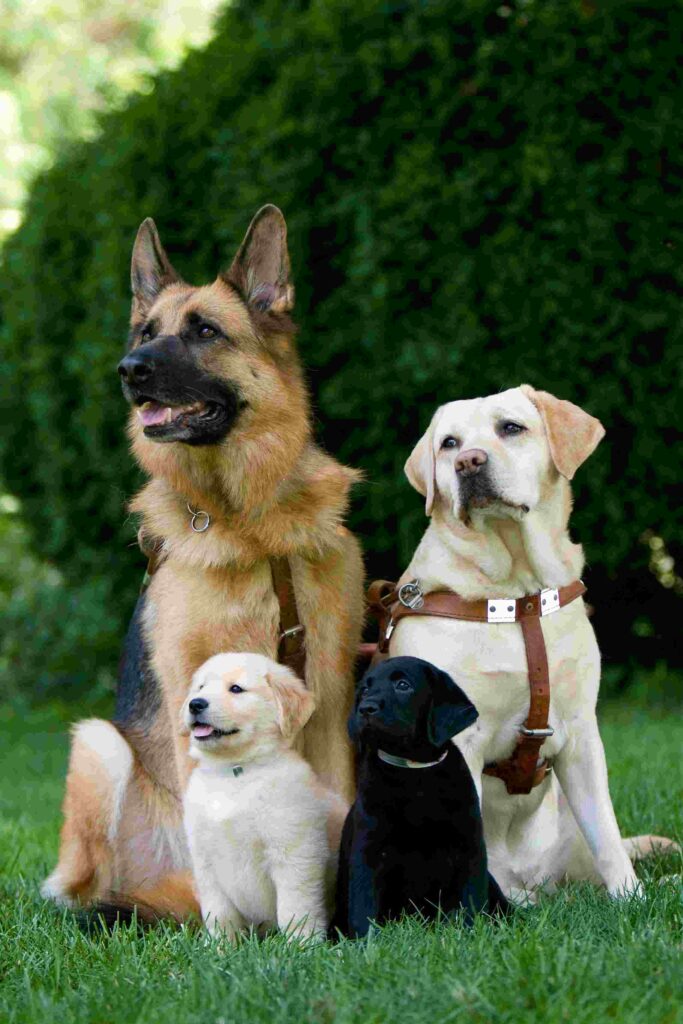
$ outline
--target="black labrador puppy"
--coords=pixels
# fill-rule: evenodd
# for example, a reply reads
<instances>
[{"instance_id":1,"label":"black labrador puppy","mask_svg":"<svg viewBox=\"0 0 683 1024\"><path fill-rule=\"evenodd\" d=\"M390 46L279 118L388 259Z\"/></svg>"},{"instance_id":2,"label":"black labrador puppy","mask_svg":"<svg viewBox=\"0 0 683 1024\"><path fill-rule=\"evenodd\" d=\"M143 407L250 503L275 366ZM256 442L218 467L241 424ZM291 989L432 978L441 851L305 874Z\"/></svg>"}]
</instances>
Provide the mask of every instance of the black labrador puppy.
<instances>
[{"instance_id":1,"label":"black labrador puppy","mask_svg":"<svg viewBox=\"0 0 683 1024\"><path fill-rule=\"evenodd\" d=\"M447 673L415 657L396 657L372 667L361 680L348 726L360 755L358 793L346 819L341 840L336 909L331 931L351 937L365 937L372 921L379 923L416 911L428 918L464 910L469 921L476 912L507 912L509 904L488 870L479 802L472 776L460 751L449 740L474 722L479 712Z\"/></svg>"}]
</instances>

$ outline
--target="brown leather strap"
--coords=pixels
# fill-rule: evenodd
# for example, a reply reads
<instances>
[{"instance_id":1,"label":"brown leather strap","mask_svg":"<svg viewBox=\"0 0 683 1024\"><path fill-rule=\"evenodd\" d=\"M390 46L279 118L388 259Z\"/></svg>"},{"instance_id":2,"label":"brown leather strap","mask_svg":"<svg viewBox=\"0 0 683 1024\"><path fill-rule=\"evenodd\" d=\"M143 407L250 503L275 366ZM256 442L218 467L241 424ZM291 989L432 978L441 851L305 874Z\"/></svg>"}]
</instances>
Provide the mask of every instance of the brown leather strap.
<instances>
[{"instance_id":1,"label":"brown leather strap","mask_svg":"<svg viewBox=\"0 0 683 1024\"><path fill-rule=\"evenodd\" d=\"M300 622L289 560L283 557L270 560L274 590L280 607L278 653L278 661L287 665L305 682L306 653L304 639L304 628ZM148 559L147 569L141 587L141 593L147 588L152 577L167 556L163 549L163 538L151 537L145 534L141 528L138 532L138 543L141 550Z\"/></svg>"},{"instance_id":2,"label":"brown leather strap","mask_svg":"<svg viewBox=\"0 0 683 1024\"><path fill-rule=\"evenodd\" d=\"M550 699L550 683L546 648L540 618L548 611L546 603L553 600L549 591L527 596L510 602L481 600L467 601L451 591L436 591L423 596L418 606L410 607L399 599L400 590L387 581L375 581L368 590L368 606L380 623L380 651L386 652L391 634L401 619L410 616L432 616L469 621L490 622L489 614L500 604L500 610L514 615L514 619L508 621L520 622L524 641L530 690L529 712L516 746L510 757L484 768L484 773L501 779L510 794L527 794L545 778L551 768L547 760L538 761L540 748L547 737ZM584 594L586 587L578 580L557 591L559 609ZM525 735L524 730L535 731L537 735Z\"/></svg>"},{"instance_id":3,"label":"brown leather strap","mask_svg":"<svg viewBox=\"0 0 683 1024\"><path fill-rule=\"evenodd\" d=\"M292 669L305 682L306 651L305 646L305 632L299 616L289 560L285 557L270 559L274 590L280 607L278 661Z\"/></svg>"},{"instance_id":4,"label":"brown leather strap","mask_svg":"<svg viewBox=\"0 0 683 1024\"><path fill-rule=\"evenodd\" d=\"M546 648L540 618L527 615L521 618L521 625L525 647L530 690L530 706L524 729L538 730L542 733L549 728L550 682ZM527 794L544 779L551 767L544 758L539 765L539 751L548 735L529 736L522 733L512 754L509 758L484 768L484 773L502 779L509 794Z\"/></svg>"},{"instance_id":5,"label":"brown leather strap","mask_svg":"<svg viewBox=\"0 0 683 1024\"><path fill-rule=\"evenodd\" d=\"M138 531L137 536L138 544L142 552L148 560L145 574L141 586L141 594L147 589L152 577L158 569L160 565L166 558L166 554L163 550L163 538L157 537L151 537L144 533L142 526Z\"/></svg>"},{"instance_id":6,"label":"brown leather strap","mask_svg":"<svg viewBox=\"0 0 683 1024\"><path fill-rule=\"evenodd\" d=\"M436 591L426 594L420 607L411 608L401 603L398 598L398 592L395 587L390 591L386 591L387 581L377 581L368 591L368 601L372 611L395 627L402 618L416 615L448 618L468 621L489 622L489 600L468 601L451 591ZM515 621L522 621L528 618L538 618L542 611L542 602L548 599L543 593L522 597L507 606L515 613ZM585 593L585 585L578 580L558 590L559 608L563 607ZM388 646L385 626L379 649L386 653ZM500 605L505 606L505 599L500 599Z\"/></svg>"}]
</instances>

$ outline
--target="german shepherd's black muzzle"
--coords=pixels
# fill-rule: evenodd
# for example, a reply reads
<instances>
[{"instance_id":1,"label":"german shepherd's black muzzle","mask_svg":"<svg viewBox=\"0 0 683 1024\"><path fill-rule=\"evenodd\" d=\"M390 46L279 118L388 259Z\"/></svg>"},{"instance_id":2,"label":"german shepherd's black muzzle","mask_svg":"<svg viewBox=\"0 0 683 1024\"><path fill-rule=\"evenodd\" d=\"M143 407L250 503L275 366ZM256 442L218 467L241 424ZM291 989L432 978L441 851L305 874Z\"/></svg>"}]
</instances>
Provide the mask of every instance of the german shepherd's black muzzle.
<instances>
[{"instance_id":1,"label":"german shepherd's black muzzle","mask_svg":"<svg viewBox=\"0 0 683 1024\"><path fill-rule=\"evenodd\" d=\"M136 406L146 437L159 442L177 441L192 445L217 444L227 435L246 403L241 397L237 386L211 375L196 362L188 345L178 336L168 334L147 342L127 354L118 365L124 395L130 404Z\"/></svg>"}]
</instances>

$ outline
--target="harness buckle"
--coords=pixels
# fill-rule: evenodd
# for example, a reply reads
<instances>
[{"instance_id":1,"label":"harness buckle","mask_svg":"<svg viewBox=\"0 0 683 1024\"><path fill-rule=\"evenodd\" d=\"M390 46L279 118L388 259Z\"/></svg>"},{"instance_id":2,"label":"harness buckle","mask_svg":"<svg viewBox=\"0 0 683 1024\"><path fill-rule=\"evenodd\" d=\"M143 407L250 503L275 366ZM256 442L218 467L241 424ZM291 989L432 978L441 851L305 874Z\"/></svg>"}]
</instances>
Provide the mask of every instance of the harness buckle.
<instances>
[{"instance_id":1,"label":"harness buckle","mask_svg":"<svg viewBox=\"0 0 683 1024\"><path fill-rule=\"evenodd\" d=\"M560 610L559 590L555 589L546 589L541 591L540 596L540 608L541 616L546 616Z\"/></svg>"},{"instance_id":2,"label":"harness buckle","mask_svg":"<svg viewBox=\"0 0 683 1024\"><path fill-rule=\"evenodd\" d=\"M487 621L490 623L503 622L516 622L516 599L510 598L500 598L498 599L492 599L487 601Z\"/></svg>"},{"instance_id":3,"label":"harness buckle","mask_svg":"<svg viewBox=\"0 0 683 1024\"><path fill-rule=\"evenodd\" d=\"M418 579L415 579L402 585L399 589L398 594L398 598L401 604L412 610L416 610L422 607L424 603L424 597Z\"/></svg>"},{"instance_id":4,"label":"harness buckle","mask_svg":"<svg viewBox=\"0 0 683 1024\"><path fill-rule=\"evenodd\" d=\"M542 737L546 738L554 735L554 729L549 726L543 729L529 729L523 726L521 726L518 731L523 735L529 737Z\"/></svg>"}]
</instances>

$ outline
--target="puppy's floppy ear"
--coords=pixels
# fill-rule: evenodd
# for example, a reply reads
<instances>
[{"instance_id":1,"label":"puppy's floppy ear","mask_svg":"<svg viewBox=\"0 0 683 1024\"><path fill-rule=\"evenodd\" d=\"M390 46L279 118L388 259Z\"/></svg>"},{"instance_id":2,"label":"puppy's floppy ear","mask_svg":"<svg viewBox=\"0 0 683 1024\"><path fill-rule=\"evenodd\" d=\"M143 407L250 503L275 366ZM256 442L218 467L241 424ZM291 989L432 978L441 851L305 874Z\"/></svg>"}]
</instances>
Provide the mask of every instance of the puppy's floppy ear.
<instances>
[{"instance_id":1,"label":"puppy's floppy ear","mask_svg":"<svg viewBox=\"0 0 683 1024\"><path fill-rule=\"evenodd\" d=\"M275 205L267 204L256 213L234 260L225 278L237 287L247 302L258 310L279 313L289 312L294 304L294 288L290 278L290 263L287 244L287 228L283 214Z\"/></svg>"},{"instance_id":2,"label":"puppy's floppy ear","mask_svg":"<svg viewBox=\"0 0 683 1024\"><path fill-rule=\"evenodd\" d=\"M162 290L171 284L182 280L171 264L161 243L154 220L146 218L139 227L133 249L131 264L131 287L133 295L133 312L142 312L150 308Z\"/></svg>"},{"instance_id":3,"label":"puppy's floppy ear","mask_svg":"<svg viewBox=\"0 0 683 1024\"><path fill-rule=\"evenodd\" d=\"M448 674L432 666L432 705L429 712L428 723L428 734L430 742L436 746L441 746L470 725L478 718L478 712L474 705Z\"/></svg>"},{"instance_id":4,"label":"puppy's floppy ear","mask_svg":"<svg viewBox=\"0 0 683 1024\"><path fill-rule=\"evenodd\" d=\"M285 739L291 739L301 730L313 713L315 706L313 695L306 688L303 682L286 666L275 665L267 673L267 681L275 698L278 714L278 721L281 733Z\"/></svg>"},{"instance_id":5,"label":"puppy's floppy ear","mask_svg":"<svg viewBox=\"0 0 683 1024\"><path fill-rule=\"evenodd\" d=\"M427 430L415 447L405 464L404 471L411 485L421 494L425 497L425 511L427 516L431 516L436 492L436 463L434 449L434 430L438 409Z\"/></svg>"},{"instance_id":6,"label":"puppy's floppy ear","mask_svg":"<svg viewBox=\"0 0 683 1024\"><path fill-rule=\"evenodd\" d=\"M520 389L538 409L543 421L553 461L559 473L570 481L579 467L592 453L606 433L600 421L572 403L558 398L544 391L536 391L533 387L523 384Z\"/></svg>"}]
</instances>

